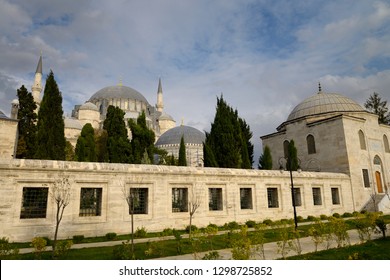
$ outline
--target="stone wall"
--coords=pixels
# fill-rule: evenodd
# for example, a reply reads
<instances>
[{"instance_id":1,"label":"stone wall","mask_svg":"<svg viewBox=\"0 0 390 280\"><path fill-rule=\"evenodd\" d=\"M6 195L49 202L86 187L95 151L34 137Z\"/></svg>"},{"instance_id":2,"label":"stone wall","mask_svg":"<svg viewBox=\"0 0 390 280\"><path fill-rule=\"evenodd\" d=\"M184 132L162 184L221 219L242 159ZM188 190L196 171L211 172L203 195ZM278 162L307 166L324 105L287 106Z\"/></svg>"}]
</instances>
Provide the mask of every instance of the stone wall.
<instances>
[{"instance_id":1,"label":"stone wall","mask_svg":"<svg viewBox=\"0 0 390 280\"><path fill-rule=\"evenodd\" d=\"M36 236L53 237L55 218L55 205L51 195L54 182L61 178L68 178L71 184L71 201L65 211L60 227L59 238L70 238L75 235L100 236L110 232L121 234L129 233L131 217L124 196L124 190L131 188L148 189L146 214L135 214L135 227L144 227L149 231L160 231L166 228L184 229L189 223L189 212L173 212L172 193L174 188L187 188L189 202L195 197L202 203L194 216L193 224L199 227L206 226L210 223L221 225L233 221L243 223L249 220L261 221L268 218L274 220L293 217L293 213L289 172L252 170L138 165L29 160L0 160L0 233L0 237L6 236L12 241L29 241ZM297 206L297 214L305 218L309 215L314 215L350 212L354 210L349 175L335 173L293 172L294 186L300 189L301 197L301 206ZM29 187L47 187L49 192L45 217L41 218L21 218L21 210L23 206L23 189ZM96 188L102 190L101 209L100 215L92 216L80 216L80 197L83 188ZM211 210L209 192L211 188L220 190L219 210ZM276 189L278 205L274 208L269 207L267 188ZM312 188L320 188L321 196L321 205L314 205ZM240 199L240 189L246 189L250 202L243 208ZM331 191L332 187L339 190L339 204L333 204Z\"/></svg>"}]
</instances>

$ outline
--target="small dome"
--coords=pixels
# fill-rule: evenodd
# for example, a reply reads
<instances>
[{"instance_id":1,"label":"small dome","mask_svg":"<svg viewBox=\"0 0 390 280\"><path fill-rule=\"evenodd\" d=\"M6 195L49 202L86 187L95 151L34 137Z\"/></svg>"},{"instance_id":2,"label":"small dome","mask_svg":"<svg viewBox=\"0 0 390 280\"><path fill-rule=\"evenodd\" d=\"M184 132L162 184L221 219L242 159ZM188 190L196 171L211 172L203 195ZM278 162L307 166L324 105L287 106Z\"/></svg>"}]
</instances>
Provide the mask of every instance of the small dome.
<instances>
[{"instance_id":1,"label":"small dome","mask_svg":"<svg viewBox=\"0 0 390 280\"><path fill-rule=\"evenodd\" d=\"M99 111L96 105L90 102L88 102L84 103L84 104L80 106L79 110L88 110Z\"/></svg>"},{"instance_id":2,"label":"small dome","mask_svg":"<svg viewBox=\"0 0 390 280\"><path fill-rule=\"evenodd\" d=\"M174 121L173 117L168 114L167 114L164 112L160 115L159 120L167 120Z\"/></svg>"},{"instance_id":3,"label":"small dome","mask_svg":"<svg viewBox=\"0 0 390 280\"><path fill-rule=\"evenodd\" d=\"M65 118L64 121L65 128L77 129L82 130L82 126L80 122L79 121L79 120L71 118Z\"/></svg>"},{"instance_id":4,"label":"small dome","mask_svg":"<svg viewBox=\"0 0 390 280\"><path fill-rule=\"evenodd\" d=\"M182 126L175 127L171 129L170 129L161 135L156 143L156 146L169 145L180 145L181 137L184 136L184 140L185 144L195 144L202 145L205 140L205 134L198 130L198 129L188 126L186 126L182 125Z\"/></svg>"},{"instance_id":5,"label":"small dome","mask_svg":"<svg viewBox=\"0 0 390 280\"><path fill-rule=\"evenodd\" d=\"M342 95L334 93L324 93L320 91L318 94L309 97L304 100L294 108L288 117L287 121L290 121L299 118L307 116L321 114L325 113L342 112L360 112L365 111L361 106L351 99Z\"/></svg>"},{"instance_id":6,"label":"small dome","mask_svg":"<svg viewBox=\"0 0 390 280\"><path fill-rule=\"evenodd\" d=\"M118 86L112 86L106 87L98 91L91 97L89 101L93 102L99 100L116 98L114 99L127 99L136 100L149 104L145 97L140 93L134 89L131 88L126 86L120 85L116 85Z\"/></svg>"}]
</instances>

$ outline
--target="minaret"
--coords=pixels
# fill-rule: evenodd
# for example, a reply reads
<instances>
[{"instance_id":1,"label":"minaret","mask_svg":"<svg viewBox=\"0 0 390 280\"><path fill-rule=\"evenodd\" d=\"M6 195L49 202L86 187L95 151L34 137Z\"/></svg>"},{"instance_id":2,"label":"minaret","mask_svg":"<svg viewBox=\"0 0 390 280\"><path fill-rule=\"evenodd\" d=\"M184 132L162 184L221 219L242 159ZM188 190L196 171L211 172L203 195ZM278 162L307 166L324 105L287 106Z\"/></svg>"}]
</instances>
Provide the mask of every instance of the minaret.
<instances>
[{"instance_id":1,"label":"minaret","mask_svg":"<svg viewBox=\"0 0 390 280\"><path fill-rule=\"evenodd\" d=\"M41 100L40 95L42 91L42 55L41 55L39 60L35 74L34 85L33 83L32 89L32 93L34 100L36 103L38 107L39 107Z\"/></svg>"},{"instance_id":2,"label":"minaret","mask_svg":"<svg viewBox=\"0 0 390 280\"><path fill-rule=\"evenodd\" d=\"M159 78L159 81L157 95L157 102L156 107L158 112L163 112L164 105L163 104L163 96L161 82L161 78Z\"/></svg>"},{"instance_id":3,"label":"minaret","mask_svg":"<svg viewBox=\"0 0 390 280\"><path fill-rule=\"evenodd\" d=\"M14 99L11 104L11 113L10 118L13 119L18 119L19 102L19 100L18 99Z\"/></svg>"}]
</instances>

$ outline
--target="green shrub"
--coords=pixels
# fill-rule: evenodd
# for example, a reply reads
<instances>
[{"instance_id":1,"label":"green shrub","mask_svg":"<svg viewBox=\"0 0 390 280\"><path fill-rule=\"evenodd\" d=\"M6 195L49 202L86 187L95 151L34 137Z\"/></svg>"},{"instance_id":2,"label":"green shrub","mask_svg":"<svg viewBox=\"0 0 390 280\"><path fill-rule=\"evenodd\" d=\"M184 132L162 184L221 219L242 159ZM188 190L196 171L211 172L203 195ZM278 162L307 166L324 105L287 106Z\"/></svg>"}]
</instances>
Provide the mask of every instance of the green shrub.
<instances>
[{"instance_id":1,"label":"green shrub","mask_svg":"<svg viewBox=\"0 0 390 280\"><path fill-rule=\"evenodd\" d=\"M270 219L266 219L263 221L263 225L264 224L268 226L271 226L275 223Z\"/></svg>"},{"instance_id":2,"label":"green shrub","mask_svg":"<svg viewBox=\"0 0 390 280\"><path fill-rule=\"evenodd\" d=\"M344 212L346 213L342 214L342 217L345 218L353 217L353 214L348 212Z\"/></svg>"},{"instance_id":3,"label":"green shrub","mask_svg":"<svg viewBox=\"0 0 390 280\"><path fill-rule=\"evenodd\" d=\"M42 254L46 249L47 241L42 237L36 237L32 239L32 241L31 245L34 249L34 252L37 258L40 259Z\"/></svg>"},{"instance_id":4,"label":"green shrub","mask_svg":"<svg viewBox=\"0 0 390 280\"><path fill-rule=\"evenodd\" d=\"M197 230L198 229L197 226L193 225L191 225L191 232L193 232ZM190 231L190 226L188 225L185 230L188 234Z\"/></svg>"},{"instance_id":5,"label":"green shrub","mask_svg":"<svg viewBox=\"0 0 390 280\"><path fill-rule=\"evenodd\" d=\"M105 236L107 240L114 240L117 236L117 234L113 232L109 232L111 233L107 233Z\"/></svg>"},{"instance_id":6,"label":"green shrub","mask_svg":"<svg viewBox=\"0 0 390 280\"><path fill-rule=\"evenodd\" d=\"M55 255L57 257L64 257L68 252L71 248L73 244L74 243L70 240L63 240L58 242L57 242L56 246Z\"/></svg>"},{"instance_id":7,"label":"green shrub","mask_svg":"<svg viewBox=\"0 0 390 280\"><path fill-rule=\"evenodd\" d=\"M144 228L146 227L140 227L142 228L137 228L137 229L134 235L135 235L136 238L142 238L146 237L147 233L146 229Z\"/></svg>"},{"instance_id":8,"label":"green shrub","mask_svg":"<svg viewBox=\"0 0 390 280\"><path fill-rule=\"evenodd\" d=\"M246 224L248 228L254 228L256 226L256 222L252 220L247 220L245 224Z\"/></svg>"},{"instance_id":9,"label":"green shrub","mask_svg":"<svg viewBox=\"0 0 390 280\"><path fill-rule=\"evenodd\" d=\"M235 221L231 221L233 222L230 222L226 224L225 225L224 227L229 230L233 230L241 228L240 227L240 225Z\"/></svg>"},{"instance_id":10,"label":"green shrub","mask_svg":"<svg viewBox=\"0 0 390 280\"><path fill-rule=\"evenodd\" d=\"M303 222L304 220L305 219L301 216L297 216L297 222Z\"/></svg>"},{"instance_id":11,"label":"green shrub","mask_svg":"<svg viewBox=\"0 0 390 280\"><path fill-rule=\"evenodd\" d=\"M73 241L73 243L78 244L76 243L81 243L85 237L83 236L85 235L74 235L72 239Z\"/></svg>"},{"instance_id":12,"label":"green shrub","mask_svg":"<svg viewBox=\"0 0 390 280\"><path fill-rule=\"evenodd\" d=\"M113 258L116 260L124 260L135 259L135 256L132 254L131 245L130 241L124 241L126 242L122 242L122 244L118 246L114 247L113 254Z\"/></svg>"},{"instance_id":13,"label":"green shrub","mask_svg":"<svg viewBox=\"0 0 390 280\"><path fill-rule=\"evenodd\" d=\"M3 237L3 238L0 239L0 260L9 259L13 259L18 255L19 251L20 250L16 248L12 248L11 244L9 242L8 238Z\"/></svg>"},{"instance_id":14,"label":"green shrub","mask_svg":"<svg viewBox=\"0 0 390 280\"><path fill-rule=\"evenodd\" d=\"M220 255L218 251L212 251L210 252L205 254L203 258L201 259L204 260L219 260L221 256Z\"/></svg>"},{"instance_id":15,"label":"green shrub","mask_svg":"<svg viewBox=\"0 0 390 280\"><path fill-rule=\"evenodd\" d=\"M360 212L356 211L355 211L352 213L353 217L359 217L360 216Z\"/></svg>"},{"instance_id":16,"label":"green shrub","mask_svg":"<svg viewBox=\"0 0 390 280\"><path fill-rule=\"evenodd\" d=\"M317 219L315 216L309 215L307 218L308 221L316 221Z\"/></svg>"},{"instance_id":17,"label":"green shrub","mask_svg":"<svg viewBox=\"0 0 390 280\"><path fill-rule=\"evenodd\" d=\"M327 220L328 218L328 216L323 214L321 214L320 217L321 220Z\"/></svg>"},{"instance_id":18,"label":"green shrub","mask_svg":"<svg viewBox=\"0 0 390 280\"><path fill-rule=\"evenodd\" d=\"M386 238L386 235L387 225L384 219L382 218L384 217L380 217L375 220L375 224L379 229L382 234L383 238Z\"/></svg>"},{"instance_id":19,"label":"green shrub","mask_svg":"<svg viewBox=\"0 0 390 280\"><path fill-rule=\"evenodd\" d=\"M334 213L332 216L336 218L340 218L342 216L338 213Z\"/></svg>"},{"instance_id":20,"label":"green shrub","mask_svg":"<svg viewBox=\"0 0 390 280\"><path fill-rule=\"evenodd\" d=\"M174 230L170 228L166 228L162 231L161 235L164 236L168 236L173 235L173 232Z\"/></svg>"}]
</instances>

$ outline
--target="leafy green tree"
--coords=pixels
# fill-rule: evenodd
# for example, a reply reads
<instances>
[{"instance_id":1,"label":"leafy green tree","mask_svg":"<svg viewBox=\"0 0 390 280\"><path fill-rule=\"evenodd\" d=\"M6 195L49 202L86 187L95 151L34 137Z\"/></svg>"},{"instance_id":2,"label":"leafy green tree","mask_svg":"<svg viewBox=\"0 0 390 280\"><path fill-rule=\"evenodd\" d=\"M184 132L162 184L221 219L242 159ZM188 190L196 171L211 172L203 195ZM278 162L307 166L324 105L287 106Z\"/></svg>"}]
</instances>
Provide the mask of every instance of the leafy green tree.
<instances>
[{"instance_id":1,"label":"leafy green tree","mask_svg":"<svg viewBox=\"0 0 390 280\"><path fill-rule=\"evenodd\" d=\"M260 156L259 161L258 168L264 170L272 170L272 157L270 149L268 146L265 146L263 152L264 153Z\"/></svg>"},{"instance_id":2,"label":"leafy green tree","mask_svg":"<svg viewBox=\"0 0 390 280\"><path fill-rule=\"evenodd\" d=\"M185 141L184 143L184 138L182 135L179 149L179 154L178 165L181 166L187 166L186 152Z\"/></svg>"},{"instance_id":3,"label":"leafy green tree","mask_svg":"<svg viewBox=\"0 0 390 280\"><path fill-rule=\"evenodd\" d=\"M250 130L244 121L239 118L237 110L234 111L224 100L222 96L217 99L217 105L216 112L213 124L212 122L210 133L206 133L206 139L204 145L204 162L205 166L216 166L215 163L222 168L251 168L251 160L248 150L248 143L251 136ZM247 132L243 133L243 128Z\"/></svg>"},{"instance_id":4,"label":"leafy green tree","mask_svg":"<svg viewBox=\"0 0 390 280\"><path fill-rule=\"evenodd\" d=\"M130 142L128 138L127 131L124 119L125 114L120 108L110 105L107 110L106 118L103 124L103 129L107 130L107 147L109 162L114 163L132 163L132 155L131 146Z\"/></svg>"},{"instance_id":5,"label":"leafy green tree","mask_svg":"<svg viewBox=\"0 0 390 280\"><path fill-rule=\"evenodd\" d=\"M35 158L41 159L58 160L65 160L65 155L66 141L64 133L64 124L62 104L62 96L54 77L54 73L51 71L47 78L44 91L44 95L41 102L38 114L37 133L37 147L35 155Z\"/></svg>"},{"instance_id":6,"label":"leafy green tree","mask_svg":"<svg viewBox=\"0 0 390 280\"><path fill-rule=\"evenodd\" d=\"M75 160L75 153L74 149L72 145L69 141L66 141L66 146L65 151L66 157L66 161L71 161Z\"/></svg>"},{"instance_id":7,"label":"leafy green tree","mask_svg":"<svg viewBox=\"0 0 390 280\"><path fill-rule=\"evenodd\" d=\"M387 101L382 101L382 100L378 93L374 92L367 100L364 105L365 108L369 111L377 115L378 115L378 122L382 124L390 124L390 113L388 113Z\"/></svg>"},{"instance_id":8,"label":"leafy green tree","mask_svg":"<svg viewBox=\"0 0 390 280\"><path fill-rule=\"evenodd\" d=\"M133 163L138 163L136 164L140 164L146 150L149 157L150 162L153 162L154 153L154 149L155 135L153 131L147 127L146 120L145 112L143 111L138 117L136 122L130 118L129 123L128 121L132 136L131 143L133 158Z\"/></svg>"},{"instance_id":9,"label":"leafy green tree","mask_svg":"<svg viewBox=\"0 0 390 280\"><path fill-rule=\"evenodd\" d=\"M18 140L16 156L18 158L26 158L30 159L34 158L34 156L36 149L36 136L37 128L36 123L37 119L37 115L35 111L37 107L36 103L34 101L32 94L23 86L17 90L17 94L19 102L18 119L19 120L18 127Z\"/></svg>"},{"instance_id":10,"label":"leafy green tree","mask_svg":"<svg viewBox=\"0 0 390 280\"><path fill-rule=\"evenodd\" d=\"M75 151L77 161L84 162L93 162L97 161L96 149L95 144L94 130L91 124L87 122L82 129L81 134L78 139L76 144Z\"/></svg>"}]
</instances>

